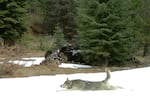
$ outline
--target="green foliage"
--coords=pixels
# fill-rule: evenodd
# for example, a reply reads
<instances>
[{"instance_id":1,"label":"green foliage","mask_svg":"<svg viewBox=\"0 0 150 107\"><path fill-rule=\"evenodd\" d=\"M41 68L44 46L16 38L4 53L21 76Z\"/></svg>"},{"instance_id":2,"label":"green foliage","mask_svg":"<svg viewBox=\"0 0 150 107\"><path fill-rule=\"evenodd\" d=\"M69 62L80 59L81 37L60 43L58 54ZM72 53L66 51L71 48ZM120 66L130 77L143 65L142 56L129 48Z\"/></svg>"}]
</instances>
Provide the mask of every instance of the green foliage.
<instances>
[{"instance_id":1,"label":"green foliage","mask_svg":"<svg viewBox=\"0 0 150 107\"><path fill-rule=\"evenodd\" d=\"M150 10L150 0L0 0L0 38L3 38L5 42L5 45L11 45L21 38L23 33L26 31L26 26L24 20L28 9L30 19L25 20L35 27L37 31L40 31L40 33L47 33L54 36L47 38L52 39L49 41L46 37L36 38L31 39L35 43L28 43L29 38L25 36L23 42L26 46L35 45L34 48L37 48L41 50L46 50L51 48L55 49L60 47L68 42L73 41L75 35L79 35L79 42L80 48L83 52L86 57L85 58L87 62L92 64L97 65L105 63L114 64L125 64L138 50L139 52L139 47L144 47L143 54L148 53L148 49L150 45Z\"/></svg>"},{"instance_id":2,"label":"green foliage","mask_svg":"<svg viewBox=\"0 0 150 107\"><path fill-rule=\"evenodd\" d=\"M55 41L54 37L43 35L42 37L38 35L34 36L30 35L27 33L25 33L22 38L18 41L18 45L19 44L25 48L29 50L36 51L36 50L40 51L38 50L43 51L48 51L48 50L53 48L54 41Z\"/></svg>"},{"instance_id":3,"label":"green foliage","mask_svg":"<svg viewBox=\"0 0 150 107\"><path fill-rule=\"evenodd\" d=\"M24 32L26 31L25 26L23 22L24 16L26 12L24 6L24 1L16 0L17 1L9 0L4 0L0 2L0 38L1 36L4 40L5 45L13 45L17 39L19 39Z\"/></svg>"},{"instance_id":4,"label":"green foliage","mask_svg":"<svg viewBox=\"0 0 150 107\"><path fill-rule=\"evenodd\" d=\"M150 10L149 12L150 8L150 5L149 7L150 1L148 0L143 0L141 4L140 10L139 15L140 13L141 24L140 28L141 40L144 48L143 55L144 56L146 56L149 52L148 47L150 47Z\"/></svg>"},{"instance_id":5,"label":"green foliage","mask_svg":"<svg viewBox=\"0 0 150 107\"><path fill-rule=\"evenodd\" d=\"M79 11L79 25L80 45L81 49L84 53L86 57L86 61L90 63L98 65L101 64L108 62L110 64L123 64L131 57L130 52L131 54L132 41L131 43L132 37L132 36L129 31L131 30L131 27L127 25L129 24L130 26L131 19L130 19L128 2L123 0L108 0L104 2L97 0L87 1L85 5L83 1L87 0L82 0L83 3L84 4L80 4Z\"/></svg>"},{"instance_id":6,"label":"green foliage","mask_svg":"<svg viewBox=\"0 0 150 107\"><path fill-rule=\"evenodd\" d=\"M43 3L44 11L44 25L47 32L48 33L52 35L54 34L56 29L55 30L56 26L58 26L62 29L64 34L65 34L65 38L69 41L72 40L73 37L72 36L76 35L76 26L77 28L75 17L76 19L76 5L75 0L45 0L45 3Z\"/></svg>"},{"instance_id":7,"label":"green foliage","mask_svg":"<svg viewBox=\"0 0 150 107\"><path fill-rule=\"evenodd\" d=\"M132 28L134 29L131 29L135 32L132 32L134 36L134 41L132 42L136 43L136 46L134 46L133 50L135 50L135 52L139 51L140 46L143 50L143 56L145 56L145 54L148 54L148 50L146 49L145 51L145 48L148 48L150 45L150 34L149 36L150 32L149 33L150 29L150 13L149 9L150 11L150 5L149 7L150 1L148 0L131 0L130 3L132 6L130 10L130 13L132 17L130 18L132 18L132 22L134 26Z\"/></svg>"},{"instance_id":8,"label":"green foliage","mask_svg":"<svg viewBox=\"0 0 150 107\"><path fill-rule=\"evenodd\" d=\"M60 48L66 44L67 44L67 41L66 41L62 30L60 29L62 28L56 27L56 30L54 34L55 40L53 48L55 50Z\"/></svg>"}]
</instances>

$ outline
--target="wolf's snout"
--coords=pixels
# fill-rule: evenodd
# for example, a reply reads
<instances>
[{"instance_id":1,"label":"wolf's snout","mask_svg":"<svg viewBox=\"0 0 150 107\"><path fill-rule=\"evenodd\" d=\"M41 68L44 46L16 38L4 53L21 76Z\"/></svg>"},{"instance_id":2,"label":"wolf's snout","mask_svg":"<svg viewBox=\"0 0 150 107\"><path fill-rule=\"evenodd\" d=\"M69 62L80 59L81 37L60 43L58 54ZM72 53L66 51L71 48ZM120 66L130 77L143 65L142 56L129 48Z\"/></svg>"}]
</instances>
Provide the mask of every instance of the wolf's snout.
<instances>
[{"instance_id":1,"label":"wolf's snout","mask_svg":"<svg viewBox=\"0 0 150 107\"><path fill-rule=\"evenodd\" d=\"M61 88L65 87L62 85L64 84L60 85Z\"/></svg>"}]
</instances>

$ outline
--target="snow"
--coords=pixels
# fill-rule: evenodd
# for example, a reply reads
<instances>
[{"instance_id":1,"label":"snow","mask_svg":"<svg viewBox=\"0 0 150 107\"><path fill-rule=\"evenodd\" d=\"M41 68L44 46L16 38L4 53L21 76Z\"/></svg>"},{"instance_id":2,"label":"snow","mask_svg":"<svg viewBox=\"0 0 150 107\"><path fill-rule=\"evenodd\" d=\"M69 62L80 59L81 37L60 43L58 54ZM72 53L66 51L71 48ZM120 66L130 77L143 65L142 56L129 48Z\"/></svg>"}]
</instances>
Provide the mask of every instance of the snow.
<instances>
[{"instance_id":1,"label":"snow","mask_svg":"<svg viewBox=\"0 0 150 107\"><path fill-rule=\"evenodd\" d=\"M60 84L61 86L68 76L69 79L81 79L93 81L103 80L107 74L103 73L92 73L84 74L86 73L78 74L70 74L66 75L64 74L52 76L37 76L33 77L15 78L10 78L0 79L0 106L3 107L150 107L149 99L150 97L150 87L149 83L150 79L150 67L145 67L147 68L141 68L137 69L127 70L112 72L111 74L111 78L109 82L110 84L120 86L124 88L124 89L97 91L80 91L78 90L74 91L70 91L60 88Z\"/></svg>"},{"instance_id":2,"label":"snow","mask_svg":"<svg viewBox=\"0 0 150 107\"><path fill-rule=\"evenodd\" d=\"M29 67L34 65L38 65L43 61L46 59L43 57L32 57L30 58L23 58L20 60L11 60L7 62L10 63L11 63L20 65L25 67ZM82 68L92 68L92 66L79 64L75 64L65 63L60 63L62 64L58 65L58 67L63 68L71 68L75 69ZM3 64L3 62L0 62L0 64Z\"/></svg>"},{"instance_id":3,"label":"snow","mask_svg":"<svg viewBox=\"0 0 150 107\"><path fill-rule=\"evenodd\" d=\"M10 63L11 63L20 65L25 67L29 67L33 65L38 65L43 61L46 59L43 57L32 57L30 58L23 58L20 60L11 60L7 62Z\"/></svg>"},{"instance_id":4,"label":"snow","mask_svg":"<svg viewBox=\"0 0 150 107\"><path fill-rule=\"evenodd\" d=\"M3 62L0 62L0 64L3 64Z\"/></svg>"},{"instance_id":5,"label":"snow","mask_svg":"<svg viewBox=\"0 0 150 107\"><path fill-rule=\"evenodd\" d=\"M64 68L72 68L76 69L81 68L91 68L93 67L88 65L76 64L66 63L62 63L57 67Z\"/></svg>"}]
</instances>

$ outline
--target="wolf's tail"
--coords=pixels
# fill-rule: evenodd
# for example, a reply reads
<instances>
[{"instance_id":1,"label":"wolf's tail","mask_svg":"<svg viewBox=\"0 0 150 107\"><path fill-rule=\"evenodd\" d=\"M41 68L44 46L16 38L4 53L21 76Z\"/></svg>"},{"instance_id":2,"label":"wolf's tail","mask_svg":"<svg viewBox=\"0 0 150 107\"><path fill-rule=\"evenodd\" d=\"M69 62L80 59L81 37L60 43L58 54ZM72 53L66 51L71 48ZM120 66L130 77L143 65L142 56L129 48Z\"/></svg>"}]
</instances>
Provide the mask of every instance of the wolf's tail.
<instances>
[{"instance_id":1,"label":"wolf's tail","mask_svg":"<svg viewBox=\"0 0 150 107\"><path fill-rule=\"evenodd\" d=\"M103 82L107 82L111 77L110 72L112 71L108 68L105 68L105 73L106 71L107 75L105 79L104 81L103 79Z\"/></svg>"}]
</instances>

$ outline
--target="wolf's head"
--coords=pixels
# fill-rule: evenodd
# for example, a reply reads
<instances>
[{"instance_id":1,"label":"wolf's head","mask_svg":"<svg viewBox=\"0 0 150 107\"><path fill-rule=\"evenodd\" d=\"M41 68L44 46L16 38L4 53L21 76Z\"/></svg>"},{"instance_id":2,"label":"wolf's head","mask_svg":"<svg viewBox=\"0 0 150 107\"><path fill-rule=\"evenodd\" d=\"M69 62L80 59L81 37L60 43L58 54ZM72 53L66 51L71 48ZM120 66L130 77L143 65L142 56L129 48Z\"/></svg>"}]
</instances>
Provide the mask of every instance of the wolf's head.
<instances>
[{"instance_id":1,"label":"wolf's head","mask_svg":"<svg viewBox=\"0 0 150 107\"><path fill-rule=\"evenodd\" d=\"M60 87L68 89L71 89L72 87L72 81L67 78L67 80L63 83L65 84L60 85Z\"/></svg>"}]
</instances>

